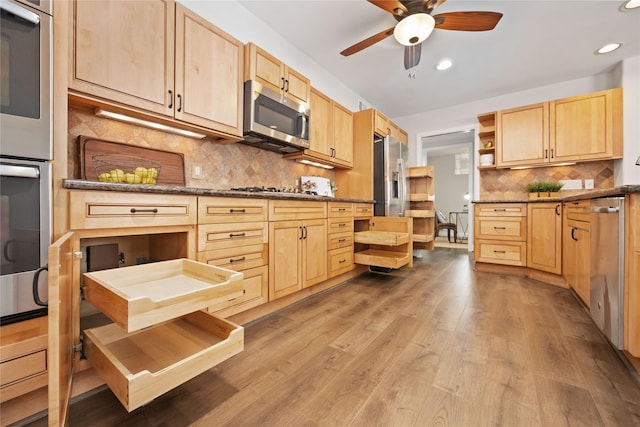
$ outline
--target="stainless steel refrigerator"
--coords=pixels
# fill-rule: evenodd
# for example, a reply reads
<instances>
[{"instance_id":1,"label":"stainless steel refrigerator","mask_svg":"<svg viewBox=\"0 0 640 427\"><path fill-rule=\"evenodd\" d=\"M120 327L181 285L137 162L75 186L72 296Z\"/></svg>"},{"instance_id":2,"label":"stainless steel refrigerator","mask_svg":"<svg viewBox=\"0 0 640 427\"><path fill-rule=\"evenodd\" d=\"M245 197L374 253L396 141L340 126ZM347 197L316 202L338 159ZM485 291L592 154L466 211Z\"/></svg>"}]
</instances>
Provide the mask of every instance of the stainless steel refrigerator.
<instances>
[{"instance_id":1,"label":"stainless steel refrigerator","mask_svg":"<svg viewBox=\"0 0 640 427\"><path fill-rule=\"evenodd\" d=\"M408 180L407 179L406 167L408 160L408 147L390 136L386 136L385 138L374 138L374 197L375 201L374 210L374 216L404 216L407 209Z\"/></svg>"}]
</instances>

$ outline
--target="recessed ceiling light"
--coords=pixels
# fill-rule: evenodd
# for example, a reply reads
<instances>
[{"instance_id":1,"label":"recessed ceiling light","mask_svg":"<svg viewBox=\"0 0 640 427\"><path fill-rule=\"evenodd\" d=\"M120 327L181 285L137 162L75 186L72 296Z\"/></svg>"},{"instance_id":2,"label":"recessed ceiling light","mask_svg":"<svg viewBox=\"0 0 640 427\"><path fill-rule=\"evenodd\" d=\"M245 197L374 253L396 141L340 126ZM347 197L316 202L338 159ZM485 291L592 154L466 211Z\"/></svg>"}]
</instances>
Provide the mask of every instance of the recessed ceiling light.
<instances>
[{"instance_id":1,"label":"recessed ceiling light","mask_svg":"<svg viewBox=\"0 0 640 427\"><path fill-rule=\"evenodd\" d=\"M626 2L621 6L620 10L625 11L629 11L636 8L640 7L640 0L630 0Z\"/></svg>"},{"instance_id":2,"label":"recessed ceiling light","mask_svg":"<svg viewBox=\"0 0 640 427\"><path fill-rule=\"evenodd\" d=\"M623 43L615 42L614 43L610 43L605 45L596 51L595 54L604 54L609 53L621 47Z\"/></svg>"},{"instance_id":3,"label":"recessed ceiling light","mask_svg":"<svg viewBox=\"0 0 640 427\"><path fill-rule=\"evenodd\" d=\"M437 64L435 68L440 71L446 70L452 66L452 61L448 59L444 59Z\"/></svg>"}]
</instances>

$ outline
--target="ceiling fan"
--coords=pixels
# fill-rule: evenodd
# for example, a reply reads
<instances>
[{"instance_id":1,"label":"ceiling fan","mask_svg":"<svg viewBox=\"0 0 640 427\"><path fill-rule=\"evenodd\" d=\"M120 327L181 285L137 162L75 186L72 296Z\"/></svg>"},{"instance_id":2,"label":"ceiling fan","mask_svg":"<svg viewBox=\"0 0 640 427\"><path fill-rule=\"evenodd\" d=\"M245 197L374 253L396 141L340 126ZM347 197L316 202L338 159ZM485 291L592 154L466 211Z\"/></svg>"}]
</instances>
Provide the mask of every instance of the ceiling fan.
<instances>
[{"instance_id":1,"label":"ceiling fan","mask_svg":"<svg viewBox=\"0 0 640 427\"><path fill-rule=\"evenodd\" d=\"M405 69L413 68L419 63L421 50L421 43L430 35L434 28L447 30L468 31L484 31L491 30L497 25L503 14L496 12L470 11L464 12L448 12L435 15L431 15L436 7L442 4L447 0L367 0L372 4L392 14L398 22L395 26L380 32L355 44L340 52L344 56L349 56L393 35L399 43L405 46L405 56L404 61Z\"/></svg>"}]
</instances>

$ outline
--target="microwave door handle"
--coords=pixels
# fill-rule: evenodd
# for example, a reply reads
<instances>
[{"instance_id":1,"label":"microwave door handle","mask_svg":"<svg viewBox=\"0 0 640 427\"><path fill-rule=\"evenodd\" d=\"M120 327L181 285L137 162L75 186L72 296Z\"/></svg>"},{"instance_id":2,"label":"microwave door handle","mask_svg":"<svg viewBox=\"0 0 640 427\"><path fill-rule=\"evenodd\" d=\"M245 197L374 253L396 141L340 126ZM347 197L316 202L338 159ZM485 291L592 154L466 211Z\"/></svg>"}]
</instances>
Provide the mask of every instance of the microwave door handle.
<instances>
[{"instance_id":1,"label":"microwave door handle","mask_svg":"<svg viewBox=\"0 0 640 427\"><path fill-rule=\"evenodd\" d=\"M40 23L40 19L39 15L13 3L11 3L6 0L0 0L0 8L6 11L35 25L37 25Z\"/></svg>"},{"instance_id":2,"label":"microwave door handle","mask_svg":"<svg viewBox=\"0 0 640 427\"><path fill-rule=\"evenodd\" d=\"M308 116L307 116L304 114L300 114L300 115L302 122L302 128L299 137L303 137L308 134L307 133L308 121Z\"/></svg>"},{"instance_id":3,"label":"microwave door handle","mask_svg":"<svg viewBox=\"0 0 640 427\"><path fill-rule=\"evenodd\" d=\"M5 164L0 164L0 176L7 176L23 178L30 178L35 179L39 178L39 171L37 168L26 166L9 165Z\"/></svg>"}]
</instances>

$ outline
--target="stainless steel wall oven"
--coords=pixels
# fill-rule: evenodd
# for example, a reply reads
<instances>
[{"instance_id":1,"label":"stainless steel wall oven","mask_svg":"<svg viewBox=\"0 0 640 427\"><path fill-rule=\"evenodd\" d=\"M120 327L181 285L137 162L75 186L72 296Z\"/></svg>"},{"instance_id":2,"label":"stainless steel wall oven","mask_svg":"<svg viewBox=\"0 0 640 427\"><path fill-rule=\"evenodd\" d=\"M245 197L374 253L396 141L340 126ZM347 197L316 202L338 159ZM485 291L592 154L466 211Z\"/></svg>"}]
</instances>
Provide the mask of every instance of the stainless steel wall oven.
<instances>
[{"instance_id":1,"label":"stainless steel wall oven","mask_svg":"<svg viewBox=\"0 0 640 427\"><path fill-rule=\"evenodd\" d=\"M51 195L50 161L52 157L51 131L52 127L51 78L51 3L46 0L0 0L0 285L0 324L7 324L47 314L47 286L46 273L47 253L51 238Z\"/></svg>"}]
</instances>

